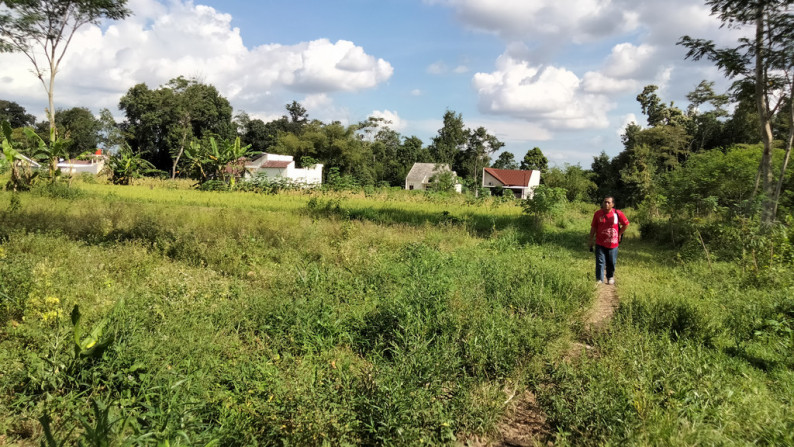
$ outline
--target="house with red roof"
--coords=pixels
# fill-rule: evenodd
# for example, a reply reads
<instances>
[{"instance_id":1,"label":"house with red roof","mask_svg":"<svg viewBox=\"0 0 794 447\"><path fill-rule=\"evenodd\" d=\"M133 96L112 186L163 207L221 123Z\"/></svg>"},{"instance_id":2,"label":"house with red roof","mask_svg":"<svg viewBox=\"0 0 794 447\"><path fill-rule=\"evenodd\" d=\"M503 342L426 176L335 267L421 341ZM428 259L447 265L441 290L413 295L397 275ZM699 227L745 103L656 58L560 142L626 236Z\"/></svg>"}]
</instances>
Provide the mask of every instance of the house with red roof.
<instances>
[{"instance_id":1,"label":"house with red roof","mask_svg":"<svg viewBox=\"0 0 794 447\"><path fill-rule=\"evenodd\" d=\"M264 153L259 157L245 163L243 179L251 179L257 176L262 176L273 179L278 178L284 178L296 183L311 186L322 184L322 172L323 164L319 164L309 167L297 168L293 156Z\"/></svg>"},{"instance_id":2,"label":"house with red roof","mask_svg":"<svg viewBox=\"0 0 794 447\"><path fill-rule=\"evenodd\" d=\"M516 198L525 199L532 199L534 192L534 188L540 184L540 171L534 170L530 171L520 170L512 170L488 168L483 168L482 187L487 188L493 188L500 187L506 190L508 189L512 191Z\"/></svg>"}]
</instances>

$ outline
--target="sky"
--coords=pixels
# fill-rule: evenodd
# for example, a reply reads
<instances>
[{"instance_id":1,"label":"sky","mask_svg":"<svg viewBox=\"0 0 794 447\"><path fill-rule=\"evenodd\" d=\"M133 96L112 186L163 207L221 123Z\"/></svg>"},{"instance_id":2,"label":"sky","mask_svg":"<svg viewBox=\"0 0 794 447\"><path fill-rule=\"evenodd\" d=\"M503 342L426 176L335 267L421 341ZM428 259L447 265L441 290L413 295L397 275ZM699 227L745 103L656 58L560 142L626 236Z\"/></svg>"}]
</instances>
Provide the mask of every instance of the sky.
<instances>
[{"instance_id":1,"label":"sky","mask_svg":"<svg viewBox=\"0 0 794 447\"><path fill-rule=\"evenodd\" d=\"M274 0L128 0L133 15L123 21L82 27L73 40L56 78L55 95L56 108L87 107L96 113L106 107L121 121L118 100L133 86L142 82L154 89L181 75L214 85L238 112L268 121L286 114L285 105L296 100L307 109L309 118L353 124L373 116L385 118L402 136L419 136L427 145L437 133L447 109L460 114L467 128L484 127L520 160L529 149L539 146L552 165L580 164L587 169L601 151L615 157L622 149L620 136L628 122L646 124L636 97L646 84L658 85L660 98L685 109L686 95L702 80L714 81L717 92L723 92L730 83L709 62L685 60L685 48L675 45L682 35L712 39L722 45L734 44L742 31L722 28L702 2L685 0ZM40 120L45 120L46 92L22 54L0 54L0 99L16 101Z\"/></svg>"}]
</instances>

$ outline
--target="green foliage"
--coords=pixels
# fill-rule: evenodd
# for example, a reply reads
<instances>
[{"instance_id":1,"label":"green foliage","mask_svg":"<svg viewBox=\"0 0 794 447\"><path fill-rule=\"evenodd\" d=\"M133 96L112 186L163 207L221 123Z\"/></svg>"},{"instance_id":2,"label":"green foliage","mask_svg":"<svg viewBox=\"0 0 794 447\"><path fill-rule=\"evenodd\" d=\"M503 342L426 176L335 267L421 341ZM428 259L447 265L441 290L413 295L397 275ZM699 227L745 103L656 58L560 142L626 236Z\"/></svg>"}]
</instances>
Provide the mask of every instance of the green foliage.
<instances>
[{"instance_id":1,"label":"green foliage","mask_svg":"<svg viewBox=\"0 0 794 447\"><path fill-rule=\"evenodd\" d=\"M349 174L341 174L338 167L331 167L328 171L326 181L323 185L324 188L336 191L349 190L354 190L359 189L360 185L356 178Z\"/></svg>"},{"instance_id":2,"label":"green foliage","mask_svg":"<svg viewBox=\"0 0 794 447\"><path fill-rule=\"evenodd\" d=\"M672 212L683 213L689 216L708 216L721 209L728 208L735 212L752 197L753 186L762 149L758 146L738 146L730 148L724 153L720 151L709 151L694 155L689 158L685 166L670 173L666 179L666 190Z\"/></svg>"},{"instance_id":3,"label":"green foliage","mask_svg":"<svg viewBox=\"0 0 794 447\"><path fill-rule=\"evenodd\" d=\"M491 166L496 169L501 169L514 170L518 169L518 165L512 152L506 151L501 153Z\"/></svg>"},{"instance_id":4,"label":"green foliage","mask_svg":"<svg viewBox=\"0 0 794 447\"><path fill-rule=\"evenodd\" d=\"M547 186L554 188L560 188L565 190L565 194L568 201L591 201L594 197L596 190L596 185L591 179L592 175L577 165L564 164L564 168L553 168L546 173L542 178L543 183Z\"/></svg>"},{"instance_id":5,"label":"green foliage","mask_svg":"<svg viewBox=\"0 0 794 447\"><path fill-rule=\"evenodd\" d=\"M539 170L543 175L548 171L548 160L542 152L540 148L534 147L527 152L521 162L520 167L521 170Z\"/></svg>"},{"instance_id":6,"label":"green foliage","mask_svg":"<svg viewBox=\"0 0 794 447\"><path fill-rule=\"evenodd\" d=\"M526 200L522 203L523 212L536 221L540 221L557 217L564 211L565 205L568 201L566 197L566 190L561 188L544 185L540 185L535 188L533 198Z\"/></svg>"},{"instance_id":7,"label":"green foliage","mask_svg":"<svg viewBox=\"0 0 794 447\"><path fill-rule=\"evenodd\" d=\"M429 189L434 191L452 193L450 192L455 192L455 186L457 183L457 176L451 171L445 170L435 174L430 179L430 185L427 185Z\"/></svg>"},{"instance_id":8,"label":"green foliage","mask_svg":"<svg viewBox=\"0 0 794 447\"><path fill-rule=\"evenodd\" d=\"M194 79L187 79L181 76L171 80L165 85L155 90L150 90L146 84L139 84L131 88L120 100L119 107L125 114L126 120L121 126L128 138L127 143L160 171L173 171L175 163L194 139L206 144L205 140L212 134L225 141L233 141L235 134L232 122L232 107L226 98L222 97L214 86L201 83Z\"/></svg>"},{"instance_id":9,"label":"green foliage","mask_svg":"<svg viewBox=\"0 0 794 447\"><path fill-rule=\"evenodd\" d=\"M104 168L103 171L107 173L112 183L119 185L129 185L133 179L140 178L145 174L150 174L158 172L152 164L146 160L138 153L133 152L129 146L124 143L115 154L110 155Z\"/></svg>"},{"instance_id":10,"label":"green foliage","mask_svg":"<svg viewBox=\"0 0 794 447\"><path fill-rule=\"evenodd\" d=\"M95 118L93 114L88 108L82 107L76 107L69 109L60 109L55 112L55 121L58 128L58 134L63 138L65 147L64 149L67 154L66 158L76 158L80 155L87 152L92 153L98 148L101 125L100 121ZM43 134L48 133L44 130Z\"/></svg>"},{"instance_id":11,"label":"green foliage","mask_svg":"<svg viewBox=\"0 0 794 447\"><path fill-rule=\"evenodd\" d=\"M209 181L220 181L234 188L236 179L244 175L244 169L245 157L250 154L250 145L242 146L239 136L233 140L224 140L217 141L211 135L206 143L200 143L196 141L191 142L184 154L189 163L189 169L194 179L198 180L201 185Z\"/></svg>"},{"instance_id":12,"label":"green foliage","mask_svg":"<svg viewBox=\"0 0 794 447\"><path fill-rule=\"evenodd\" d=\"M43 139L30 128L25 128L24 131L29 141L32 142L35 148L33 154L34 158L46 164L48 168L46 177L50 183L55 183L61 174L60 170L57 166L60 158L68 157L68 151L67 150L68 144L67 140L60 138L53 127L50 131L49 143Z\"/></svg>"},{"instance_id":13,"label":"green foliage","mask_svg":"<svg viewBox=\"0 0 794 447\"><path fill-rule=\"evenodd\" d=\"M7 170L10 171L9 180L5 186L6 190L19 191L24 191L30 189L33 185L39 173L33 172L29 162L21 153L14 148L12 141L12 130L10 124L5 120L0 123L0 129L2 132L2 157L0 157L0 172Z\"/></svg>"},{"instance_id":14,"label":"green foliage","mask_svg":"<svg viewBox=\"0 0 794 447\"><path fill-rule=\"evenodd\" d=\"M8 121L12 129L13 128L19 128L31 126L35 125L35 116L27 113L24 107L21 106L14 101L0 100L0 122L4 121Z\"/></svg>"}]
</instances>

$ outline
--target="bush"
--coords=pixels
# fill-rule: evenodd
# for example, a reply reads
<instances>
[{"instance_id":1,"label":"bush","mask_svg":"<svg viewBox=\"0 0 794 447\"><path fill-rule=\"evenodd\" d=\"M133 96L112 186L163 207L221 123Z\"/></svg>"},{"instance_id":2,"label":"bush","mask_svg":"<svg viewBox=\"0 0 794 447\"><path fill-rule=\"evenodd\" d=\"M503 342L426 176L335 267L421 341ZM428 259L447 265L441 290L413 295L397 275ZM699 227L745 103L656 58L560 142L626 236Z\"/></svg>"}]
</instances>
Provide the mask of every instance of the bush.
<instances>
[{"instance_id":1,"label":"bush","mask_svg":"<svg viewBox=\"0 0 794 447\"><path fill-rule=\"evenodd\" d=\"M523 211L533 219L537 221L541 221L545 219L554 218L560 215L565 210L565 205L568 201L566 198L566 192L563 188L551 187L544 185L540 185L535 188L533 198L526 200L522 203Z\"/></svg>"}]
</instances>

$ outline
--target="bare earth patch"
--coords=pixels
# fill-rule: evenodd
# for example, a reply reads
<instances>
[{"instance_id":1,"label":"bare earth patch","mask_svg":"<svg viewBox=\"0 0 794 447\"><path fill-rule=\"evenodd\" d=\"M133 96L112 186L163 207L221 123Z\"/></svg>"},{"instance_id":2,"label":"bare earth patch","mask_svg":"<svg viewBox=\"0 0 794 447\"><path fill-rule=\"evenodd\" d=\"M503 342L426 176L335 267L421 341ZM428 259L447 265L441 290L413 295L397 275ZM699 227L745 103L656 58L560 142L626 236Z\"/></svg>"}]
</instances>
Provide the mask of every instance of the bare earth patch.
<instances>
[{"instance_id":1,"label":"bare earth patch","mask_svg":"<svg viewBox=\"0 0 794 447\"><path fill-rule=\"evenodd\" d=\"M538 404L535 395L530 391L526 391L523 395L516 399L497 428L498 432L494 439L482 439L478 437L468 438L463 445L474 447L517 447L545 445L552 445L551 441L546 441L551 433L551 428L548 424L546 416ZM619 304L617 293L614 285L603 284L598 287L596 299L593 305L585 316L584 337L589 338L606 327L613 316ZM583 356L596 356L595 348L583 342L574 342L563 357L563 361L570 361Z\"/></svg>"},{"instance_id":2,"label":"bare earth patch","mask_svg":"<svg viewBox=\"0 0 794 447\"><path fill-rule=\"evenodd\" d=\"M585 328L588 334L592 334L601 330L608 324L619 304L615 286L603 284L598 287L596 301L587 314L585 321Z\"/></svg>"}]
</instances>

